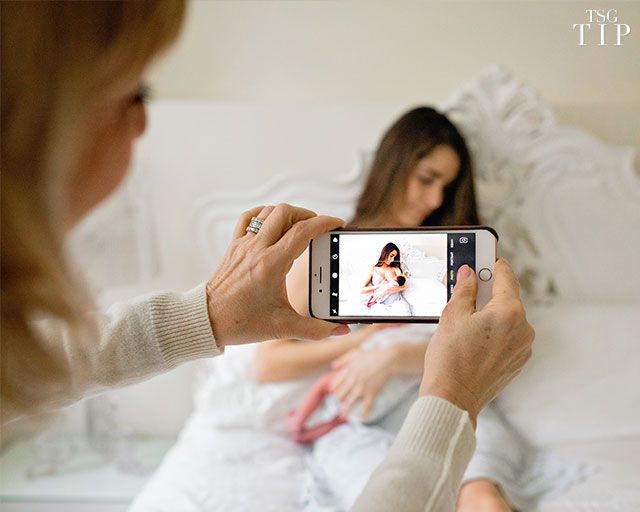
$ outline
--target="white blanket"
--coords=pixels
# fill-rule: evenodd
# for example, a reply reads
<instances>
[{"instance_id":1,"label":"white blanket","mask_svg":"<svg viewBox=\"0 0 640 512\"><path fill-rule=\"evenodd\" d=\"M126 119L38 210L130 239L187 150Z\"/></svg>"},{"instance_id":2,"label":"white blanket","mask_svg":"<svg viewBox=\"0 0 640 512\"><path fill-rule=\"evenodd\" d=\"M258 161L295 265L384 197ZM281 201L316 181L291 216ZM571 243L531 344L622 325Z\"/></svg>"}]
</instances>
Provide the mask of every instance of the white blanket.
<instances>
[{"instance_id":1,"label":"white blanket","mask_svg":"<svg viewBox=\"0 0 640 512\"><path fill-rule=\"evenodd\" d=\"M165 457L161 465L131 506L130 512L299 512L303 507L301 493L305 473L304 450L281 435L267 431L237 428L229 430L215 426L215 419L206 417L205 413L196 413L188 422L175 445Z\"/></svg>"},{"instance_id":2,"label":"white blanket","mask_svg":"<svg viewBox=\"0 0 640 512\"><path fill-rule=\"evenodd\" d=\"M551 310L528 310L537 330L540 360L531 362L528 371L536 374L523 374L504 398L509 413L520 420L521 430L536 425L535 432L545 431L545 447L576 460L585 460L598 470L585 481L563 493L543 499L536 510L542 512L587 512L640 511L640 465L640 437L636 432L638 384L637 308L575 307L571 310L556 307ZM172 512L290 511L303 509L306 472L306 451L287 439L284 418L287 410L298 404L316 377L290 383L257 385L246 374L253 358L254 346L228 347L226 355L210 362L209 375L198 392L196 410L175 445L132 507L133 512ZM589 380L589 398L579 394L580 381L572 387L565 374L580 375L579 368L591 368L599 364L603 378ZM556 403L564 408L567 398L574 402L580 397L582 407L571 414L582 414L576 421L553 408ZM589 407L601 412L606 406L607 415L589 420ZM562 394L548 392L554 381L561 382ZM575 433L573 444L565 439L572 428ZM607 373L604 366L616 363ZM610 436L606 437L606 428L613 429ZM521 421L526 412L528 422ZM624 342L626 350L619 349Z\"/></svg>"}]
</instances>

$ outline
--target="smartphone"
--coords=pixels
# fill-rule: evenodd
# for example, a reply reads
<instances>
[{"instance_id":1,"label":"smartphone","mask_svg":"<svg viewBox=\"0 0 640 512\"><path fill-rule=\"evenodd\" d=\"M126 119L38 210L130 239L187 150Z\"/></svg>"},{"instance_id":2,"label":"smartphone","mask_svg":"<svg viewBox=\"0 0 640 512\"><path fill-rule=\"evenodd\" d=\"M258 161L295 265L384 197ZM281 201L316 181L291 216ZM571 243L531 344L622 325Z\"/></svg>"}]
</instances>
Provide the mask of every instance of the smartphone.
<instances>
[{"instance_id":1,"label":"smartphone","mask_svg":"<svg viewBox=\"0 0 640 512\"><path fill-rule=\"evenodd\" d=\"M451 298L459 267L466 264L475 270L478 283L476 308L480 309L490 300L497 249L498 235L494 229L486 226L467 227L350 229L340 229L326 233L312 240L309 251L309 309L312 317L344 323L437 323L447 302Z\"/></svg>"}]
</instances>

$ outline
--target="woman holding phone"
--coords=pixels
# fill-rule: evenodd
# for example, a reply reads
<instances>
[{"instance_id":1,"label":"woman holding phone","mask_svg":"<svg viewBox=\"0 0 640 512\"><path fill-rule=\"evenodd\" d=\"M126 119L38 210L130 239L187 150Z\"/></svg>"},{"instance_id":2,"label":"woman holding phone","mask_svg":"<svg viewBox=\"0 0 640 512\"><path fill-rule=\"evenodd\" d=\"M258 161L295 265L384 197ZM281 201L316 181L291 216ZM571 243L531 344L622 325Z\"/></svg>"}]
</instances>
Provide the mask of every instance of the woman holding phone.
<instances>
[{"instance_id":1,"label":"woman holding phone","mask_svg":"<svg viewBox=\"0 0 640 512\"><path fill-rule=\"evenodd\" d=\"M188 360L220 354L226 345L289 337L320 339L349 332L348 328L299 315L290 304L284 285L285 275L313 237L341 225L343 221L287 205L256 207L241 216L224 259L207 282L186 293L158 293L110 309L106 314L88 314L92 306L62 248L69 229L120 185L126 174L134 141L146 128L144 75L150 63L176 39L184 16L184 3L177 0L140 2L1 2L2 182L2 232L1 391L3 424L43 411L50 411L108 386L123 385L155 375ZM443 322L440 336L447 341L432 344L428 378L423 381L423 396L406 422L408 443L430 424L455 421L464 427L464 436L447 428L444 438L419 441L425 451L455 437L453 468L464 467L473 447L472 422L482 406L520 369L529 356L533 335L519 300L517 283L506 262L496 265L497 291L492 313L471 321ZM479 392L472 398L447 372L465 361L461 339L482 336L480 326L494 330L485 360L496 363L481 370L470 365L462 378ZM444 318L467 317L469 297L474 296L475 278L470 270L462 277L454 306ZM406 475L407 496L416 509L425 508L424 481L418 486ZM384 484L374 483L361 505L370 511L369 499L385 509ZM434 497L443 478L456 482L457 472L433 472L429 494ZM415 464L430 464L421 449L409 458ZM447 493L433 502L452 499Z\"/></svg>"}]
</instances>

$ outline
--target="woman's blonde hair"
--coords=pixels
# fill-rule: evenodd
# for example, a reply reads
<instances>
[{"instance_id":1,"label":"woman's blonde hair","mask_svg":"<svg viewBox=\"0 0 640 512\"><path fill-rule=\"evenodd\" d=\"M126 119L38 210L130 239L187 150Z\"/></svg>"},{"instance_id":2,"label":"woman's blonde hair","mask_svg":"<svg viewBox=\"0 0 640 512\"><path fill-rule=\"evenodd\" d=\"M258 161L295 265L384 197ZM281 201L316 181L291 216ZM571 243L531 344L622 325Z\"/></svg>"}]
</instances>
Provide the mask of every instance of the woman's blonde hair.
<instances>
[{"instance_id":1,"label":"woman's blonde hair","mask_svg":"<svg viewBox=\"0 0 640 512\"><path fill-rule=\"evenodd\" d=\"M83 326L82 313L90 305L63 252L63 238L68 219L67 185L80 164L81 153L86 150L91 130L91 107L103 101L119 86L136 78L155 56L175 40L181 27L185 8L183 0L138 0L134 1L1 1L1 180L1 230L1 391L3 406L32 411L40 398L40 390L23 386L31 379L43 383L58 383L68 370L60 364L35 331L33 319L42 315L59 319L67 326Z\"/></svg>"}]
</instances>

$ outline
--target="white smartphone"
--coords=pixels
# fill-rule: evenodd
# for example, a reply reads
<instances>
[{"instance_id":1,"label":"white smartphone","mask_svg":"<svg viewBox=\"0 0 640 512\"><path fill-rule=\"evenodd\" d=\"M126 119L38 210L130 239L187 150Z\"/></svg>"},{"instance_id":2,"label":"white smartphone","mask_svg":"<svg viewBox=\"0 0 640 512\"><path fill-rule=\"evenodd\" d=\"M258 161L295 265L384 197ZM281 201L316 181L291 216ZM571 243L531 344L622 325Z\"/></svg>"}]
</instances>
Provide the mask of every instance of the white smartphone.
<instances>
[{"instance_id":1,"label":"white smartphone","mask_svg":"<svg viewBox=\"0 0 640 512\"><path fill-rule=\"evenodd\" d=\"M498 235L494 229L484 226L468 227L425 228L342 229L329 232L312 240L309 251L309 310L312 317L344 323L377 323L382 322L437 323L455 285L457 270L465 263L476 271L478 286L476 308L480 309L490 300L497 249Z\"/></svg>"}]
</instances>

